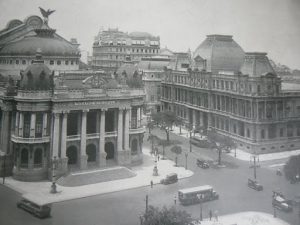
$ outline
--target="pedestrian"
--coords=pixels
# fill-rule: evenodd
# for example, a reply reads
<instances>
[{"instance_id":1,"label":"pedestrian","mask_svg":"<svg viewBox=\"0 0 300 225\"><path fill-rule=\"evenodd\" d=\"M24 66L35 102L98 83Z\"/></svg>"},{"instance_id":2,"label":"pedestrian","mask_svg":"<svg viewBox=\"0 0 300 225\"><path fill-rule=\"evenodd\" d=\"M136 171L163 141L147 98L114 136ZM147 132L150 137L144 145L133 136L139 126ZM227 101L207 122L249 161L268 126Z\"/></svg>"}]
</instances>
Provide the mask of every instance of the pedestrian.
<instances>
[{"instance_id":1,"label":"pedestrian","mask_svg":"<svg viewBox=\"0 0 300 225\"><path fill-rule=\"evenodd\" d=\"M215 215L215 220L218 221L218 211L216 209L214 213Z\"/></svg>"},{"instance_id":2,"label":"pedestrian","mask_svg":"<svg viewBox=\"0 0 300 225\"><path fill-rule=\"evenodd\" d=\"M151 179L150 183L152 189L153 187L153 181Z\"/></svg>"},{"instance_id":3,"label":"pedestrian","mask_svg":"<svg viewBox=\"0 0 300 225\"><path fill-rule=\"evenodd\" d=\"M158 153L158 162L160 159L160 155Z\"/></svg>"},{"instance_id":4,"label":"pedestrian","mask_svg":"<svg viewBox=\"0 0 300 225\"><path fill-rule=\"evenodd\" d=\"M209 217L211 222L212 216L212 210L209 211Z\"/></svg>"}]
</instances>

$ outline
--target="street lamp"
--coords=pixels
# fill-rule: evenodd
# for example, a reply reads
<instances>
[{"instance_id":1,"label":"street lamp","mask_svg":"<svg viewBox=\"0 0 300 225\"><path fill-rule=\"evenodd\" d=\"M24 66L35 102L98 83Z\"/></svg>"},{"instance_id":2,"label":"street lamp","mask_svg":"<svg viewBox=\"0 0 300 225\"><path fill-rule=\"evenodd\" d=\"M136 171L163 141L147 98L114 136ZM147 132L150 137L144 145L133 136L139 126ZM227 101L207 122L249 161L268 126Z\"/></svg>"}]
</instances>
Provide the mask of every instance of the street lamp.
<instances>
[{"instance_id":1,"label":"street lamp","mask_svg":"<svg viewBox=\"0 0 300 225\"><path fill-rule=\"evenodd\" d=\"M192 146L191 137L191 133L190 135L189 142L190 152L192 152Z\"/></svg>"},{"instance_id":2,"label":"street lamp","mask_svg":"<svg viewBox=\"0 0 300 225\"><path fill-rule=\"evenodd\" d=\"M203 196L204 198L203 194L197 194L197 198L199 199L200 205L200 220L201 222L203 218L202 211L202 206Z\"/></svg>"},{"instance_id":3,"label":"street lamp","mask_svg":"<svg viewBox=\"0 0 300 225\"><path fill-rule=\"evenodd\" d=\"M155 157L154 165L153 172L153 176L158 176L158 172L157 163L156 155Z\"/></svg>"},{"instance_id":4,"label":"street lamp","mask_svg":"<svg viewBox=\"0 0 300 225\"><path fill-rule=\"evenodd\" d=\"M54 194L57 193L56 180L56 174L54 173L56 173L55 169L56 171L56 167L57 161L56 157L55 155L52 161L52 183L50 193Z\"/></svg>"},{"instance_id":5,"label":"street lamp","mask_svg":"<svg viewBox=\"0 0 300 225\"><path fill-rule=\"evenodd\" d=\"M177 196L175 194L174 199L174 204L176 207L177 200Z\"/></svg>"},{"instance_id":6,"label":"street lamp","mask_svg":"<svg viewBox=\"0 0 300 225\"><path fill-rule=\"evenodd\" d=\"M187 171L187 164L188 152L185 152L185 168Z\"/></svg>"}]
</instances>

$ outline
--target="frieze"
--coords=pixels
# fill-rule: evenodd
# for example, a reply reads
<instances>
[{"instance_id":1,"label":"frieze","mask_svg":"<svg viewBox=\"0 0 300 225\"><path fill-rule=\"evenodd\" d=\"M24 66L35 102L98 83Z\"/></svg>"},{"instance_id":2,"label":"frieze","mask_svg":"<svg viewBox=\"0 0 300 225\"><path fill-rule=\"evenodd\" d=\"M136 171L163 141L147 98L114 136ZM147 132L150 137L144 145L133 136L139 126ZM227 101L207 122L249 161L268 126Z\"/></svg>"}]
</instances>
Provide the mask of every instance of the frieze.
<instances>
[{"instance_id":1,"label":"frieze","mask_svg":"<svg viewBox=\"0 0 300 225\"><path fill-rule=\"evenodd\" d=\"M130 102L109 101L84 101L78 102L71 102L65 103L67 102L61 103L55 103L53 106L53 111L60 112L64 110L78 110L97 109L101 109L106 110L110 108L121 108L119 107L125 108L129 108L130 106Z\"/></svg>"}]
</instances>

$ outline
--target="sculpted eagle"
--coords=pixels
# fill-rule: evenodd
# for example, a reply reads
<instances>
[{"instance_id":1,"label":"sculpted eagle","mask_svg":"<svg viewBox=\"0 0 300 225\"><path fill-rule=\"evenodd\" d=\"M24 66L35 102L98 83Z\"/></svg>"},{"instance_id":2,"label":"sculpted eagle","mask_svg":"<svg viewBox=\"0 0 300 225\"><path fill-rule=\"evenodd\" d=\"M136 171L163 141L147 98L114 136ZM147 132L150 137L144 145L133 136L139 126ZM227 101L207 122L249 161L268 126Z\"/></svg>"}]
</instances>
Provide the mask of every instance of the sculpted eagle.
<instances>
[{"instance_id":1,"label":"sculpted eagle","mask_svg":"<svg viewBox=\"0 0 300 225\"><path fill-rule=\"evenodd\" d=\"M44 18L48 18L48 16L54 12L56 11L54 10L52 10L48 9L47 11L40 7L39 8Z\"/></svg>"}]
</instances>

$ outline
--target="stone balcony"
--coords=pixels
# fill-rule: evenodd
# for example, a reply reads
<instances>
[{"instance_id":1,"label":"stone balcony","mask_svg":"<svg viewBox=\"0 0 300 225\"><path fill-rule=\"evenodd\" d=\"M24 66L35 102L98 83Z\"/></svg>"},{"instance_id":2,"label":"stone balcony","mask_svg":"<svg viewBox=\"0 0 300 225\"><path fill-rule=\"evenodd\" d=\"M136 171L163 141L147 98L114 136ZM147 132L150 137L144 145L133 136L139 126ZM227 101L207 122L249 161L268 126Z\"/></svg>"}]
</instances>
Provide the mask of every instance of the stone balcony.
<instances>
[{"instance_id":1,"label":"stone balcony","mask_svg":"<svg viewBox=\"0 0 300 225\"><path fill-rule=\"evenodd\" d=\"M46 143L50 142L50 136L39 137L31 138L26 138L17 136L14 134L12 134L11 137L11 141L15 143L19 143L32 144L42 143Z\"/></svg>"}]
</instances>

